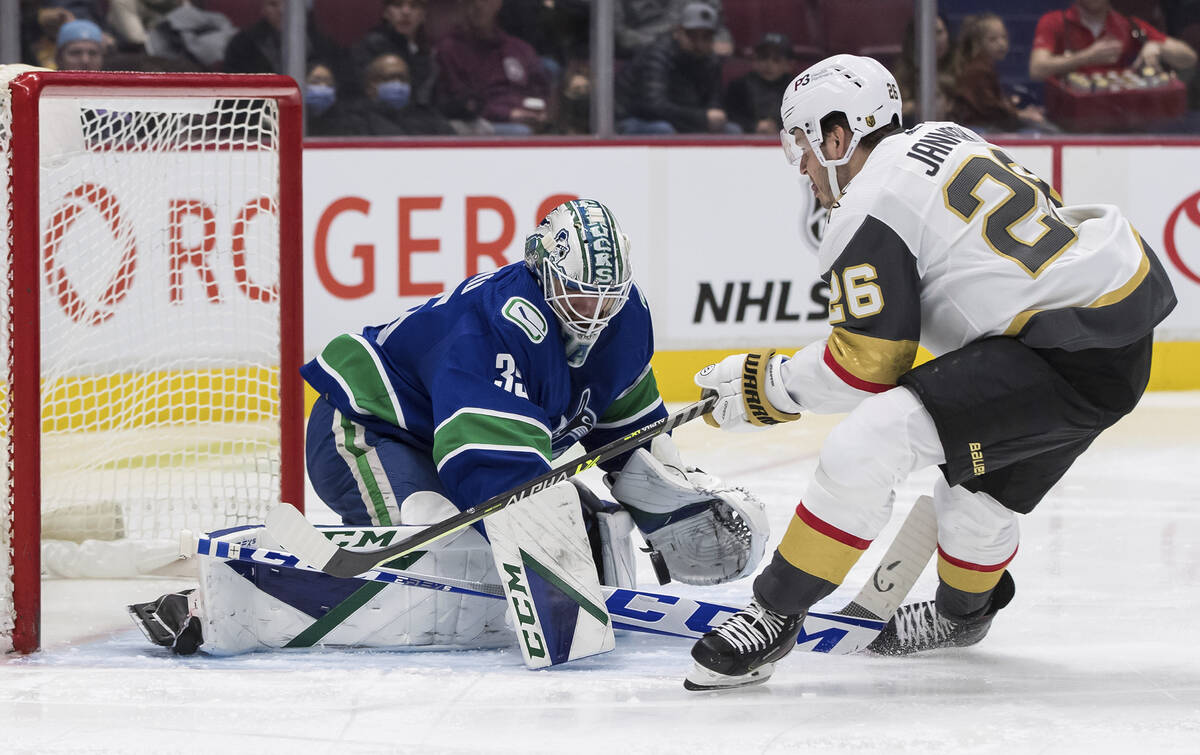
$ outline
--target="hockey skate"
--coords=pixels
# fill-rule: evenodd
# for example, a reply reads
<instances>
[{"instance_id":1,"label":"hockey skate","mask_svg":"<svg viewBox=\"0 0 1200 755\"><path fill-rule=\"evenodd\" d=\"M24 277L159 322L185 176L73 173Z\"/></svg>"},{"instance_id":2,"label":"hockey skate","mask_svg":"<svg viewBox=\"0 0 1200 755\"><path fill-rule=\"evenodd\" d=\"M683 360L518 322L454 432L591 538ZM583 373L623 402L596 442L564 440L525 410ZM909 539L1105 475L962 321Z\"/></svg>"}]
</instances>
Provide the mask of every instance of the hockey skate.
<instances>
[{"instance_id":1,"label":"hockey skate","mask_svg":"<svg viewBox=\"0 0 1200 755\"><path fill-rule=\"evenodd\" d=\"M693 647L691 653L695 663L683 682L685 689L695 691L736 688L765 682L773 673L774 663L789 653L794 647L806 614L790 615L779 614L752 601L749 605L703 636Z\"/></svg>"},{"instance_id":2,"label":"hockey skate","mask_svg":"<svg viewBox=\"0 0 1200 755\"><path fill-rule=\"evenodd\" d=\"M129 605L127 608L134 622L150 641L157 645L170 648L174 654L187 655L194 654L202 643L200 620L191 613L190 597L195 591L194 589L162 596L158 599L147 603Z\"/></svg>"},{"instance_id":3,"label":"hockey skate","mask_svg":"<svg viewBox=\"0 0 1200 755\"><path fill-rule=\"evenodd\" d=\"M878 636L866 649L878 655L899 656L941 648L964 647L976 644L986 636L996 613L1011 601L1015 593L1015 582L1006 570L989 599L988 604L977 618L958 620L947 617L938 612L934 601L926 601L900 606Z\"/></svg>"}]
</instances>

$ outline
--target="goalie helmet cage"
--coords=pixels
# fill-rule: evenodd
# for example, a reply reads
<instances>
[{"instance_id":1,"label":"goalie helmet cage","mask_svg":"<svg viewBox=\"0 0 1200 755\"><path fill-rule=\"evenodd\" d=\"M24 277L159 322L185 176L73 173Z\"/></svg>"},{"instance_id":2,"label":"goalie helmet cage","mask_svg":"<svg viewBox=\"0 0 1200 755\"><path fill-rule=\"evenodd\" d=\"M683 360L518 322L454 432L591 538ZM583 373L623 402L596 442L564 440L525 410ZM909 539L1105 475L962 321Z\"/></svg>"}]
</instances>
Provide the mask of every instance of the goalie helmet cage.
<instances>
[{"instance_id":1,"label":"goalie helmet cage","mask_svg":"<svg viewBox=\"0 0 1200 755\"><path fill-rule=\"evenodd\" d=\"M52 72L20 66L0 66L0 267L0 365L0 432L7 458L0 468L0 651L33 652L40 644L41 574L52 554L67 553L65 575L123 576L145 571L182 529L205 530L262 520L266 510L280 500L303 505L303 391L298 374L302 356L301 101L295 82L285 76L266 75Z\"/></svg>"}]
</instances>

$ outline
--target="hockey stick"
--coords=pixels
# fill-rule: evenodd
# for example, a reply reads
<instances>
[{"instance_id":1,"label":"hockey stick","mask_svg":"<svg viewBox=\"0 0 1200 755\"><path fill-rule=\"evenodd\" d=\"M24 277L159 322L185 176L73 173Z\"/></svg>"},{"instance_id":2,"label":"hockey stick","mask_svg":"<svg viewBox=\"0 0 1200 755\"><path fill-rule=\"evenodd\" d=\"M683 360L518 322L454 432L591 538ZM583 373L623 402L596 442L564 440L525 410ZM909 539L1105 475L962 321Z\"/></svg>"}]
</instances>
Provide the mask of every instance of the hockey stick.
<instances>
[{"instance_id":1,"label":"hockey stick","mask_svg":"<svg viewBox=\"0 0 1200 755\"><path fill-rule=\"evenodd\" d=\"M870 578L852 601L836 613L843 616L856 617L886 621L891 618L921 574L937 547L937 523L932 498L928 496L919 496ZM863 649L877 636L877 632L861 643L845 652L853 652Z\"/></svg>"},{"instance_id":2,"label":"hockey stick","mask_svg":"<svg viewBox=\"0 0 1200 755\"><path fill-rule=\"evenodd\" d=\"M608 460L634 449L656 436L669 431L710 411L716 400L714 395L695 403L613 441L571 462L561 465L530 481L450 517L391 546L369 551L348 551L330 542L297 510L289 505L277 505L266 515L266 529L284 548L325 573L340 577L352 577L375 568L388 561L416 550L440 538L469 526L489 515L552 485L563 481Z\"/></svg>"},{"instance_id":3,"label":"hockey stick","mask_svg":"<svg viewBox=\"0 0 1200 755\"><path fill-rule=\"evenodd\" d=\"M847 606L833 613L810 612L796 641L803 650L844 655L861 650L873 641L920 575L936 547L936 523L929 498L919 498L869 580ZM606 605L616 629L694 639L721 622L723 614L734 614L737 608L675 595L603 586ZM181 552L276 567L321 572L290 553L184 534L181 540ZM378 566L353 578L490 598L504 599L500 585L442 578Z\"/></svg>"}]
</instances>

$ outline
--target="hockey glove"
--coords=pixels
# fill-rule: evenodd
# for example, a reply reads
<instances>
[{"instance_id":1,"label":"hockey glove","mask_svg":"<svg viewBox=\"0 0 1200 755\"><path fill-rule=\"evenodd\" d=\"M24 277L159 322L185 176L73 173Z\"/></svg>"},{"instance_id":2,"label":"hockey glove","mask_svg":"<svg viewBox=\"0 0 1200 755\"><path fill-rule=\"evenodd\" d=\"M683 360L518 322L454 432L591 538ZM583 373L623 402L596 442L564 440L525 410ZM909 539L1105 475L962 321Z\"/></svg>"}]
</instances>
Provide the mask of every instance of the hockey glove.
<instances>
[{"instance_id":1,"label":"hockey glove","mask_svg":"<svg viewBox=\"0 0 1200 755\"><path fill-rule=\"evenodd\" d=\"M707 585L722 583L752 574L762 557L770 534L763 502L747 490L730 486L694 467L685 467L670 436L662 435L651 441L650 450L642 448L632 454L622 471L604 478L616 500L629 512L645 540L660 583L664 584L672 578L688 584Z\"/></svg>"},{"instance_id":2,"label":"hockey glove","mask_svg":"<svg viewBox=\"0 0 1200 755\"><path fill-rule=\"evenodd\" d=\"M754 352L729 356L720 362L708 366L696 374L694 380L702 389L703 397L716 393L718 400L711 413L705 415L705 420L711 425L730 430L744 430L778 424L799 419L801 408L789 395L783 383L781 368L787 358L772 351Z\"/></svg>"}]
</instances>

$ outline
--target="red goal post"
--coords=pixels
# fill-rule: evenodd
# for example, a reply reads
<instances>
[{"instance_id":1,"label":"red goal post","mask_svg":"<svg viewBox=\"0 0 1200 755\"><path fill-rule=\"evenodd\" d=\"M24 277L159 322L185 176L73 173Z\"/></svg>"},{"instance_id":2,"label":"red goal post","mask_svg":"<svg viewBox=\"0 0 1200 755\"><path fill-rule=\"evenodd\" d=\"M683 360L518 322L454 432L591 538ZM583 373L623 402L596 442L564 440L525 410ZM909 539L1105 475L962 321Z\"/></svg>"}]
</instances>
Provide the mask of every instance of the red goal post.
<instances>
[{"instance_id":1,"label":"red goal post","mask_svg":"<svg viewBox=\"0 0 1200 755\"><path fill-rule=\"evenodd\" d=\"M0 162L7 177L0 203L0 338L0 433L6 448L0 511L0 651L32 652L40 643L41 573L51 559L65 576L113 576L141 573L170 558L169 547L180 529L208 530L261 520L270 505L283 501L303 506L303 394L298 372L302 357L301 98L292 78L270 75L55 72L4 65L0 70Z\"/></svg>"}]
</instances>

